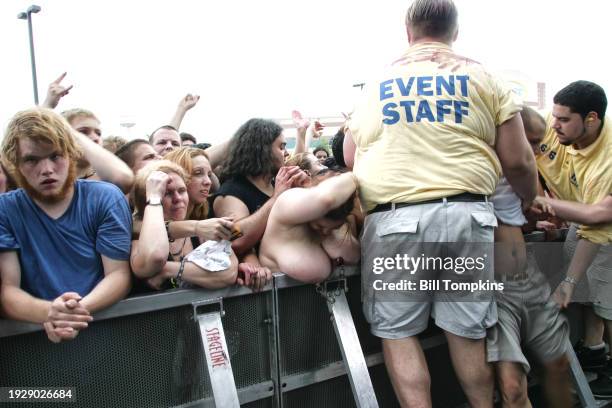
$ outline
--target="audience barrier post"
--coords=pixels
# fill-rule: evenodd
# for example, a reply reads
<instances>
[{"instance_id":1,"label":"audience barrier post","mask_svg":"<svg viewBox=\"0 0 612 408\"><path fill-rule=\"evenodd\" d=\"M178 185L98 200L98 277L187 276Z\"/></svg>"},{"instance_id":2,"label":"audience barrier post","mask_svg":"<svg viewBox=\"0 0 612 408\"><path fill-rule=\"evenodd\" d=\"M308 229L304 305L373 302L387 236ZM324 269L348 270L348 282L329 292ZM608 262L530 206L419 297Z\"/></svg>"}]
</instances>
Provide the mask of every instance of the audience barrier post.
<instances>
[{"instance_id":1,"label":"audience barrier post","mask_svg":"<svg viewBox=\"0 0 612 408\"><path fill-rule=\"evenodd\" d=\"M590 388L588 381L582 369L576 356L572 345L569 339L567 341L567 349L568 347L567 356L569 361L571 374L576 388L576 392L579 398L582 407L589 408L594 408L602 406L595 400Z\"/></svg>"},{"instance_id":2,"label":"audience barrier post","mask_svg":"<svg viewBox=\"0 0 612 408\"><path fill-rule=\"evenodd\" d=\"M212 388L215 406L220 407L238 407L240 406L232 369L226 340L221 319L224 314L222 298L212 300L200 301L192 303L194 315L194 319L198 322L209 375ZM217 310L207 311L200 313L198 309L206 306L208 310L216 305L220 308Z\"/></svg>"},{"instance_id":3,"label":"audience barrier post","mask_svg":"<svg viewBox=\"0 0 612 408\"><path fill-rule=\"evenodd\" d=\"M379 407L361 346L346 297L347 283L342 274L339 280L326 281L317 287L317 291L326 299L327 306L330 313L335 333L348 375L357 408L370 408Z\"/></svg>"}]
</instances>

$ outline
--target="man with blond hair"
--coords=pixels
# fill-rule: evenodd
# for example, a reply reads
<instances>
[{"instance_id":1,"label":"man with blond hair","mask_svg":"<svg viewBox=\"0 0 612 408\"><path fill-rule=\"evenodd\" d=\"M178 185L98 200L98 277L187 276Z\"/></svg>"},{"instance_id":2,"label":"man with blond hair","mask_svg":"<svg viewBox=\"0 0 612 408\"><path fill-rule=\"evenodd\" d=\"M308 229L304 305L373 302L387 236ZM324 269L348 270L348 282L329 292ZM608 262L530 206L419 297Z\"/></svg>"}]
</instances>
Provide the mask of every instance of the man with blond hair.
<instances>
[{"instance_id":1,"label":"man with blond hair","mask_svg":"<svg viewBox=\"0 0 612 408\"><path fill-rule=\"evenodd\" d=\"M125 193L130 191L133 181L133 175L130 169L119 159L113 154L102 146L103 141L101 135L100 122L97 118L91 111L79 108L75 108L62 112L62 115L72 127L78 132L75 136L83 152L82 156L76 161L77 177L80 179L87 179L110 182L116 185Z\"/></svg>"},{"instance_id":2,"label":"man with blond hair","mask_svg":"<svg viewBox=\"0 0 612 408\"><path fill-rule=\"evenodd\" d=\"M521 107L514 102L510 90L478 63L455 54L451 47L458 35L457 10L452 0L415 0L410 7L405 20L410 48L386 70L380 80L366 86L363 97L348 122L345 138L345 161L350 167L354 160L354 172L359 180L361 201L368 211L362 235L362 278L364 282L364 312L374 334L382 339L385 362L400 404L405 407L432 407L429 370L417 336L427 328L430 316L445 333L454 369L471 406L492 408L493 404L493 372L486 360L484 339L488 328L496 324L497 312L492 290L448 292L432 289L398 292L379 290L381 278L387 283L410 283L417 288L430 281L442 285L444 277L457 283L467 280L472 283L493 281L492 249L494 228L497 222L488 198L495 189L499 174L503 173L526 208L535 197L537 180L535 160L525 137L519 113ZM384 273L375 268L377 260L393 260L402 255L415 261L426 257L444 261L444 266L416 264L409 272L400 264L388 262ZM466 274L461 261L475 262Z\"/></svg>"},{"instance_id":3,"label":"man with blond hair","mask_svg":"<svg viewBox=\"0 0 612 408\"><path fill-rule=\"evenodd\" d=\"M0 302L6 318L42 323L50 340L56 342L72 339L92 321L91 314L118 301L128 293L130 285L129 256L131 233L131 220L129 208L121 191L113 185L105 182L76 179L76 162L81 153L75 139L79 136L62 117L47 109L33 108L16 114L8 125L2 145L2 155L15 169L15 177L20 188L0 196Z\"/></svg>"}]
</instances>

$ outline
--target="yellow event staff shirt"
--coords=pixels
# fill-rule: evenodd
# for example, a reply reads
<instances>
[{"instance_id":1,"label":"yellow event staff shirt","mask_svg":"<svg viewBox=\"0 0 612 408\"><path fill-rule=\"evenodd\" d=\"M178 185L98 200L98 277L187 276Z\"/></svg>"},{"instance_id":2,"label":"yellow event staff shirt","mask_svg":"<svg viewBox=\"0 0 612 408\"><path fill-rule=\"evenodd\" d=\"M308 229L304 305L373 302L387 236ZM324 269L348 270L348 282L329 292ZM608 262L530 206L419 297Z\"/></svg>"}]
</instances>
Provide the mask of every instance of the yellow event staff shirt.
<instances>
[{"instance_id":1,"label":"yellow event staff shirt","mask_svg":"<svg viewBox=\"0 0 612 408\"><path fill-rule=\"evenodd\" d=\"M612 193L612 130L609 116L604 119L604 126L596 141L584 149L576 149L572 146L567 147L567 153L572 157L579 197L579 201L588 204L594 204ZM578 231L578 235L594 243L601 244L612 244L612 223L594 226L582 225Z\"/></svg>"},{"instance_id":2,"label":"yellow event staff shirt","mask_svg":"<svg viewBox=\"0 0 612 408\"><path fill-rule=\"evenodd\" d=\"M388 69L379 81L369 84L364 90L363 100L357 105L348 125L356 145L354 172L359 179L362 201L368 210L381 203L396 202L418 202L466 192L489 195L494 192L501 169L494 148L496 128L521 110L521 106L514 101L511 90L485 70L479 63L454 55L450 47L441 43L424 43L410 47L406 53Z\"/></svg>"},{"instance_id":3,"label":"yellow event staff shirt","mask_svg":"<svg viewBox=\"0 0 612 408\"><path fill-rule=\"evenodd\" d=\"M577 186L575 181L572 161L572 157L568 153L568 147L560 144L555 131L552 127L552 113L548 113L546 117L546 133L540 145L540 150L539 154L536 158L537 167L540 174L544 179L548 187L554 194L559 199L570 201L581 201L578 196Z\"/></svg>"}]
</instances>

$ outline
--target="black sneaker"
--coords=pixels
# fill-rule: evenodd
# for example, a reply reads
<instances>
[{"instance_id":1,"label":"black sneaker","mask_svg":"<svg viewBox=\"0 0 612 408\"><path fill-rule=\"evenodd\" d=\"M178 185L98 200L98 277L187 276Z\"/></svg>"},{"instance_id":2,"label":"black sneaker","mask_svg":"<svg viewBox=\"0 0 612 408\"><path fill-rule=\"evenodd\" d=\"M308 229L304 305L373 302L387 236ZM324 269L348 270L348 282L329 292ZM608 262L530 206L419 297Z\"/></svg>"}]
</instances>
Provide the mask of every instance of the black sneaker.
<instances>
[{"instance_id":1,"label":"black sneaker","mask_svg":"<svg viewBox=\"0 0 612 408\"><path fill-rule=\"evenodd\" d=\"M584 346L582 340L576 344L575 348L575 353L579 361L581 366L584 371L595 371L600 370L605 368L606 364L606 354L605 347L600 349L594 350Z\"/></svg>"},{"instance_id":2,"label":"black sneaker","mask_svg":"<svg viewBox=\"0 0 612 408\"><path fill-rule=\"evenodd\" d=\"M594 397L597 399L612 399L612 379L608 376L604 374L600 374L597 379L593 381L589 384Z\"/></svg>"}]
</instances>

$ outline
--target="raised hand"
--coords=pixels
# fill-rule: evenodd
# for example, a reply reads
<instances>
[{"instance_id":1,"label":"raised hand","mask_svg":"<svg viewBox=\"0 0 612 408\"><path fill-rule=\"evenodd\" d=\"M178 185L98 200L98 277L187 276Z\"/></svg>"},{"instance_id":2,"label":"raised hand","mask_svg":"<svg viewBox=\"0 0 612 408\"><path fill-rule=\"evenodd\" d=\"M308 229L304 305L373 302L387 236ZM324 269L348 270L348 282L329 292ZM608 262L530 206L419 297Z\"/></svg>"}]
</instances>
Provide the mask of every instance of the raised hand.
<instances>
[{"instance_id":1,"label":"raised hand","mask_svg":"<svg viewBox=\"0 0 612 408\"><path fill-rule=\"evenodd\" d=\"M158 198L161 200L164 195L166 191L167 185L170 181L168 174L157 170L150 173L146 181L146 195L147 201Z\"/></svg>"},{"instance_id":2,"label":"raised hand","mask_svg":"<svg viewBox=\"0 0 612 408\"><path fill-rule=\"evenodd\" d=\"M310 120L303 118L300 112L296 110L292 110L292 118L294 123L298 129L307 129L310 124Z\"/></svg>"},{"instance_id":3,"label":"raised hand","mask_svg":"<svg viewBox=\"0 0 612 408\"><path fill-rule=\"evenodd\" d=\"M64 72L55 80L49 84L47 94L45 100L42 105L42 107L53 109L57 106L61 98L68 94L73 87L73 85L66 87L60 83L68 73Z\"/></svg>"},{"instance_id":4,"label":"raised hand","mask_svg":"<svg viewBox=\"0 0 612 408\"><path fill-rule=\"evenodd\" d=\"M188 94L180 100L178 107L184 111L187 111L194 107L198 102L201 96L197 95Z\"/></svg>"},{"instance_id":5,"label":"raised hand","mask_svg":"<svg viewBox=\"0 0 612 408\"><path fill-rule=\"evenodd\" d=\"M295 183L300 180L301 176L300 173L305 173L297 166L283 166L279 170L275 179L274 193L274 197L278 197L281 193L295 186L294 182Z\"/></svg>"},{"instance_id":6,"label":"raised hand","mask_svg":"<svg viewBox=\"0 0 612 408\"><path fill-rule=\"evenodd\" d=\"M307 131L307 140L310 136L313 139L317 139L321 137L323 133L324 125L323 125L317 120L315 120L308 126Z\"/></svg>"}]
</instances>

